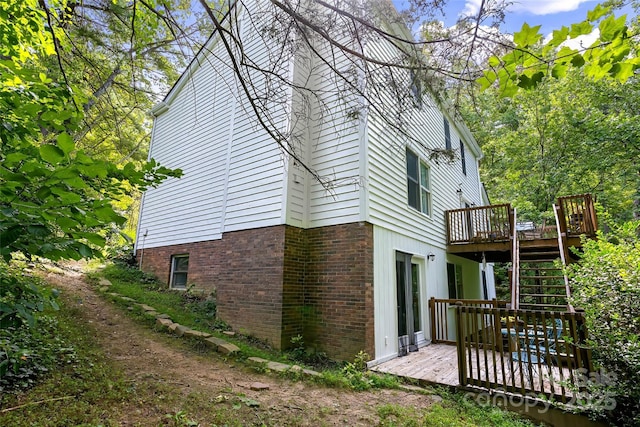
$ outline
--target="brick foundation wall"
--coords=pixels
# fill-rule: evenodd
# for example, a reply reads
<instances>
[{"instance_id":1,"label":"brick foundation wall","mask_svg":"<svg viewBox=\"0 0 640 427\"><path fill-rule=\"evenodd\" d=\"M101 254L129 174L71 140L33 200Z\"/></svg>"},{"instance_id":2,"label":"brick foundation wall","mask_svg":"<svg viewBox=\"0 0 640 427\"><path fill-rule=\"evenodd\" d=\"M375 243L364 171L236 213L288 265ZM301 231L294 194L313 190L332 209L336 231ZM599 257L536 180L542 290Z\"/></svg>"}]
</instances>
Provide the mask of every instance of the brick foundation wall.
<instances>
[{"instance_id":1,"label":"brick foundation wall","mask_svg":"<svg viewBox=\"0 0 640 427\"><path fill-rule=\"evenodd\" d=\"M283 259L284 255L285 225L224 233L222 239L147 249L137 252L138 257L143 256L142 263L143 270L153 273L168 284L169 282L171 255L189 254L188 282L208 291L217 290L217 306L219 318L225 321L235 330L258 337L277 348L282 347Z\"/></svg>"},{"instance_id":2,"label":"brick foundation wall","mask_svg":"<svg viewBox=\"0 0 640 427\"><path fill-rule=\"evenodd\" d=\"M366 223L353 223L305 230L289 226L278 226L224 233L222 239L147 249L137 251L138 261L142 255L142 268L169 284L171 255L189 254L188 282L208 291L217 290L218 316L235 330L256 336L277 348L286 348L294 336L303 334L305 344L325 352L332 358L350 360L362 349L374 357L373 288L373 226Z\"/></svg>"},{"instance_id":3,"label":"brick foundation wall","mask_svg":"<svg viewBox=\"0 0 640 427\"><path fill-rule=\"evenodd\" d=\"M363 350L373 357L374 353L373 261L373 225L366 223L351 223L306 230L308 249L309 253L305 279L305 302L308 312L305 318L305 343L316 346L320 350L325 352L331 357L344 360L352 360L354 355Z\"/></svg>"},{"instance_id":4,"label":"brick foundation wall","mask_svg":"<svg viewBox=\"0 0 640 427\"><path fill-rule=\"evenodd\" d=\"M284 267L283 271L282 300L283 311L282 318L282 340L283 348L287 348L291 343L291 338L300 335L304 335L303 324L305 310L304 301L305 268L308 255L306 235L306 230L299 228L287 226L285 232Z\"/></svg>"}]
</instances>

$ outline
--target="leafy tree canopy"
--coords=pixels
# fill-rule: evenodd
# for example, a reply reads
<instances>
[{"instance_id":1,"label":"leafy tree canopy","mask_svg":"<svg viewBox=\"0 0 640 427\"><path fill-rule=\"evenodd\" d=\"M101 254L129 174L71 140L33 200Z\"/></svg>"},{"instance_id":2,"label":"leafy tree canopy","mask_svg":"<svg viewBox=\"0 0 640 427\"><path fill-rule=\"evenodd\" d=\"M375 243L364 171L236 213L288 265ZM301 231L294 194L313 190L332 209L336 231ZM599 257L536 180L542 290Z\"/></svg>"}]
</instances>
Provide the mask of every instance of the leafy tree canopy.
<instances>
[{"instance_id":1,"label":"leafy tree canopy","mask_svg":"<svg viewBox=\"0 0 640 427\"><path fill-rule=\"evenodd\" d=\"M110 204L133 189L144 189L170 176L179 176L179 171L172 171L151 161L138 168L131 163L119 165L86 153L75 140L86 116L83 107L89 101L82 88L72 84L61 68L52 72L51 64L62 60L59 52L67 48L68 38L64 36L64 27L52 25L54 21L63 19L61 14L69 5L63 0L50 1L44 6L35 0L17 2L0 0L0 255L7 261L15 251L28 256L37 255L53 259L91 257L105 242L104 229L111 224L122 225L125 219Z\"/></svg>"},{"instance_id":2,"label":"leafy tree canopy","mask_svg":"<svg viewBox=\"0 0 640 427\"><path fill-rule=\"evenodd\" d=\"M501 56L491 56L488 61L488 67L477 81L484 90L495 84L500 88L500 95L506 97L514 96L519 88L530 89L536 87L546 77L563 78L571 68L582 68L586 76L598 80L607 77L625 83L640 66L640 60L635 53L634 35L628 30L626 14L617 18L609 6L597 5L593 10L589 11L585 20L554 30L551 39L545 40L540 30L540 26L529 26L526 22L520 31L514 34L512 50ZM591 46L580 48L572 48L566 45L567 41L591 34L595 29L599 30L599 37Z\"/></svg>"}]
</instances>

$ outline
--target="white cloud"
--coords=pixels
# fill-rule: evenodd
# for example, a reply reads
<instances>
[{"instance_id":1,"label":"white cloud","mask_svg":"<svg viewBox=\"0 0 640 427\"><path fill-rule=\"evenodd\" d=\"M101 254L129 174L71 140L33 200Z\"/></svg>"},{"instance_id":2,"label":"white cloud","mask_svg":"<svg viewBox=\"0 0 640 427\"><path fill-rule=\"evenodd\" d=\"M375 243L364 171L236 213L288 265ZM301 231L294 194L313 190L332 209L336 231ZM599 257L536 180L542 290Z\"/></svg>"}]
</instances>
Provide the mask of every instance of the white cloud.
<instances>
[{"instance_id":1,"label":"white cloud","mask_svg":"<svg viewBox=\"0 0 640 427\"><path fill-rule=\"evenodd\" d=\"M594 0L516 0L509 8L509 12L528 13L538 15L546 15L576 10L582 3L595 2ZM481 0L466 0L464 9L461 13L462 16L476 15L480 7Z\"/></svg>"},{"instance_id":2,"label":"white cloud","mask_svg":"<svg viewBox=\"0 0 640 427\"><path fill-rule=\"evenodd\" d=\"M480 8L481 2L481 0L466 0L465 5L463 11L459 14L462 16L470 16L477 15L478 12Z\"/></svg>"},{"instance_id":3,"label":"white cloud","mask_svg":"<svg viewBox=\"0 0 640 427\"><path fill-rule=\"evenodd\" d=\"M580 50L589 47L599 38L600 34L600 29L596 28L589 34L583 35L573 39L569 39L562 44L562 46L566 46L570 48ZM545 44L552 39L552 34L548 34L544 41Z\"/></svg>"},{"instance_id":4,"label":"white cloud","mask_svg":"<svg viewBox=\"0 0 640 427\"><path fill-rule=\"evenodd\" d=\"M582 3L593 2L593 0L560 0L562 1L554 0L521 0L513 3L510 10L514 12L518 12L531 13L537 15L545 15L576 10Z\"/></svg>"}]
</instances>

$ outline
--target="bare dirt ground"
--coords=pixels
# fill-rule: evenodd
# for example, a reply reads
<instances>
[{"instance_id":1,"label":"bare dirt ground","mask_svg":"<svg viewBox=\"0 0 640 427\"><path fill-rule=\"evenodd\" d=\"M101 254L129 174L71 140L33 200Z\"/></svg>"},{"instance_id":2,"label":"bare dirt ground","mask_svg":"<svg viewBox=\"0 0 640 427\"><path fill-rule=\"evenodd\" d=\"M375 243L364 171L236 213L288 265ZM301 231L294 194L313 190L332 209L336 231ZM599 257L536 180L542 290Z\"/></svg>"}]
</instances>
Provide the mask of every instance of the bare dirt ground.
<instances>
[{"instance_id":1,"label":"bare dirt ground","mask_svg":"<svg viewBox=\"0 0 640 427\"><path fill-rule=\"evenodd\" d=\"M190 348L172 342L178 339L153 330L137 323L122 310L100 296L93 287L85 282L81 273L68 271L63 275L49 273L47 280L65 292L81 314L78 320L94 330L95 338L109 359L141 390L170 390L173 395L165 406L160 392L143 394L137 402L130 402L130 407L118 411L120 425L160 425L166 423L166 413L174 413L184 408L183 404L191 408L199 407L220 408L216 418L209 418L206 410L190 409L186 411L187 418L195 420L203 426L218 422L221 414L234 414L232 404L237 408L239 397L256 401L249 405L243 405L243 412L237 412L238 419L229 419L231 424L250 425L288 425L367 426L380 424L377 408L386 404L395 404L407 407L422 408L430 406L439 397L400 390L381 390L366 392L355 392L325 387L308 381L295 382L269 374L260 373L242 363L224 359L219 355L201 354ZM255 382L267 384L270 389L262 391L252 391L250 385ZM206 405L193 405L193 399L206 399Z\"/></svg>"}]
</instances>

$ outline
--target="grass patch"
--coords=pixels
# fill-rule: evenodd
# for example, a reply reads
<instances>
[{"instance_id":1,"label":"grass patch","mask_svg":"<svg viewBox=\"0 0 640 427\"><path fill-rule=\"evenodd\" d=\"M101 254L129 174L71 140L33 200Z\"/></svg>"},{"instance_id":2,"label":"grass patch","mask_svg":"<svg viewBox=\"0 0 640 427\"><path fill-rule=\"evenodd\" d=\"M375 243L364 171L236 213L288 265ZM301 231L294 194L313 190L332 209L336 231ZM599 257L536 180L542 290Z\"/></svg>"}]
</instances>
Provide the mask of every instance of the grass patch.
<instances>
[{"instance_id":1,"label":"grass patch","mask_svg":"<svg viewBox=\"0 0 640 427\"><path fill-rule=\"evenodd\" d=\"M63 308L56 313L57 325L54 335L49 336L49 341L62 340L73 344L75 350L73 358L51 370L45 379L27 392L3 393L0 398L0 406L5 411L9 408L16 408L2 414L2 425L56 426L86 424L96 424L111 425L110 418L118 416L120 406L131 398L132 391L130 383L111 364L104 356L99 348L95 346L92 332L76 321L77 311ZM111 408L108 412L104 408Z\"/></svg>"},{"instance_id":2,"label":"grass patch","mask_svg":"<svg viewBox=\"0 0 640 427\"><path fill-rule=\"evenodd\" d=\"M426 409L420 409L391 404L383 405L376 408L380 421L380 426L390 427L401 426L411 427L415 426L432 427L463 427L482 426L491 427L495 426L508 427L531 427L537 425L513 413L491 406L480 406L475 402L465 398L462 394L439 390L438 393L444 400L435 403Z\"/></svg>"},{"instance_id":3,"label":"grass patch","mask_svg":"<svg viewBox=\"0 0 640 427\"><path fill-rule=\"evenodd\" d=\"M106 277L112 284L107 292L113 292L135 300L139 303L148 305L171 317L172 321L196 330L208 333L231 342L239 347L243 358L254 356L282 362L289 362L285 355L272 349L268 345L252 336L237 335L233 338L221 333L230 329L226 323L216 318L216 310L215 295L207 295L195 292L172 290L160 285L153 277L137 269L114 263L108 265L99 272L89 273L88 277L97 284L99 277ZM155 326L155 320L146 316L140 309L135 308L133 312L136 318L150 326ZM114 297L113 302L125 308L132 305Z\"/></svg>"}]
</instances>

